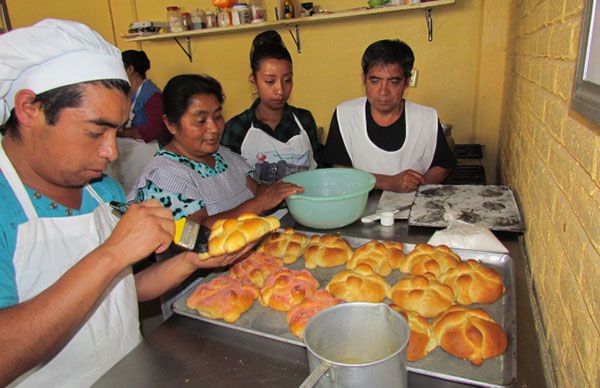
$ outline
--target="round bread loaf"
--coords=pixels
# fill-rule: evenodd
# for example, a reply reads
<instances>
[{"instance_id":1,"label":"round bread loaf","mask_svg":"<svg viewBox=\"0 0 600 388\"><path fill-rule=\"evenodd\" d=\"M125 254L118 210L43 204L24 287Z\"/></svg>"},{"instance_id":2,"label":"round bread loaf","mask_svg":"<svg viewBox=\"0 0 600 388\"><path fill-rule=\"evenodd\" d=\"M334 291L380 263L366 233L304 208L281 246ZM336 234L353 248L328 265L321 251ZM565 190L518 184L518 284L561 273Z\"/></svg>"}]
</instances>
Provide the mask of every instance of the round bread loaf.
<instances>
[{"instance_id":1,"label":"round bread loaf","mask_svg":"<svg viewBox=\"0 0 600 388\"><path fill-rule=\"evenodd\" d=\"M227 322L232 323L238 320L242 314L250 308L259 294L259 288L246 279L233 278L229 276L220 276L210 281L202 284L190 295L186 301L187 307L191 309L197 310L200 315L213 319L222 319Z\"/></svg>"},{"instance_id":2,"label":"round bread loaf","mask_svg":"<svg viewBox=\"0 0 600 388\"><path fill-rule=\"evenodd\" d=\"M282 268L282 264L280 260L270 254L262 252L253 252L249 256L232 267L229 273L230 276L234 278L240 278L247 279L259 287L263 286L264 281L269 275Z\"/></svg>"},{"instance_id":3,"label":"round bread loaf","mask_svg":"<svg viewBox=\"0 0 600 388\"><path fill-rule=\"evenodd\" d=\"M404 257L403 246L401 243L390 243L386 244L375 240L371 240L355 250L350 260L346 264L346 268L352 270L361 265L370 267L374 272L385 277L389 275L395 267L396 269L400 262Z\"/></svg>"},{"instance_id":4,"label":"round bread loaf","mask_svg":"<svg viewBox=\"0 0 600 388\"><path fill-rule=\"evenodd\" d=\"M308 270L291 270L287 268L282 268L268 277L260 291L259 302L264 306L268 306L279 311L288 311L294 306L300 303L305 297L314 294L319 287L319 283Z\"/></svg>"},{"instance_id":5,"label":"round bread loaf","mask_svg":"<svg viewBox=\"0 0 600 388\"><path fill-rule=\"evenodd\" d=\"M464 305L474 304L472 303L487 304L492 303L499 299L506 291L501 276L493 269L485 266L474 260L470 259L469 260L459 263L457 267L450 269L439 276L440 281L453 289L457 302Z\"/></svg>"},{"instance_id":6,"label":"round bread loaf","mask_svg":"<svg viewBox=\"0 0 600 388\"><path fill-rule=\"evenodd\" d=\"M349 243L343 238L336 235L327 234L323 235L312 235L304 252L305 267L309 269L313 269L317 267L332 267L344 264L352 257L352 249Z\"/></svg>"},{"instance_id":7,"label":"round bread loaf","mask_svg":"<svg viewBox=\"0 0 600 388\"><path fill-rule=\"evenodd\" d=\"M349 302L368 302L377 303L381 302L387 297L389 297L390 287L382 277L369 271L363 274L348 270L345 270L334 275L326 288L330 291L333 296Z\"/></svg>"},{"instance_id":8,"label":"round bread loaf","mask_svg":"<svg viewBox=\"0 0 600 388\"><path fill-rule=\"evenodd\" d=\"M325 289L320 289L313 294L308 296L301 302L286 313L286 318L291 332L298 337L303 338L304 327L312 317L321 311L343 302L343 300L333 297L330 292Z\"/></svg>"},{"instance_id":9,"label":"round bread loaf","mask_svg":"<svg viewBox=\"0 0 600 388\"><path fill-rule=\"evenodd\" d=\"M454 304L454 294L452 288L437 281L431 274L424 276L419 276L404 278L400 279L391 289L391 296L392 302L396 305L399 310L415 312L427 318L434 318Z\"/></svg>"},{"instance_id":10,"label":"round bread loaf","mask_svg":"<svg viewBox=\"0 0 600 388\"><path fill-rule=\"evenodd\" d=\"M436 277L452 268L456 267L461 260L459 256L453 252L447 246L443 245L434 247L428 244L417 244L413 250L407 255L405 260L401 261L399 266L399 270L404 273L416 275L422 275L428 273L432 273Z\"/></svg>"},{"instance_id":11,"label":"round bread loaf","mask_svg":"<svg viewBox=\"0 0 600 388\"><path fill-rule=\"evenodd\" d=\"M295 262L303 253L308 243L309 239L307 235L295 232L293 228L287 228L280 232L272 232L259 247L256 251L265 252L282 259L285 264L290 264Z\"/></svg>"},{"instance_id":12,"label":"round bread loaf","mask_svg":"<svg viewBox=\"0 0 600 388\"><path fill-rule=\"evenodd\" d=\"M279 228L280 224L279 220L274 216L262 217L258 216L252 213L243 213L236 219L222 219L218 220L213 224L208 244L208 252L199 255L201 260L205 260L209 258L223 255L227 253L235 252L245 247L246 245L259 239L270 232Z\"/></svg>"},{"instance_id":13,"label":"round bread loaf","mask_svg":"<svg viewBox=\"0 0 600 388\"><path fill-rule=\"evenodd\" d=\"M459 358L470 360L473 365L480 366L483 360L492 358L502 354L506 351L508 344L507 336L502 327L495 322L484 309L470 309L462 306L454 305L432 322L433 330L439 345L447 352Z\"/></svg>"},{"instance_id":14,"label":"round bread loaf","mask_svg":"<svg viewBox=\"0 0 600 388\"><path fill-rule=\"evenodd\" d=\"M408 323L410 330L410 336L407 348L407 357L408 361L416 361L423 358L438 346L431 325L427 319L416 313L412 312L398 310L396 305L393 304L389 306L398 311L404 316Z\"/></svg>"}]
</instances>

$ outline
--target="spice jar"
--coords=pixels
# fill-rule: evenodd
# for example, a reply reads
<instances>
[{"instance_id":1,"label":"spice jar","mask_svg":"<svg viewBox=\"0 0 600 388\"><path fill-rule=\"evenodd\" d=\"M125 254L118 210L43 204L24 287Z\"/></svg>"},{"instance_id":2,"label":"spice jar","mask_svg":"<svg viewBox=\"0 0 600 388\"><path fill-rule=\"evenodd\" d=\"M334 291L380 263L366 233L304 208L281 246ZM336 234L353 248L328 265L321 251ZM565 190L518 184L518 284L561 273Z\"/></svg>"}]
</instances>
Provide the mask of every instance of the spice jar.
<instances>
[{"instance_id":1,"label":"spice jar","mask_svg":"<svg viewBox=\"0 0 600 388\"><path fill-rule=\"evenodd\" d=\"M180 8L177 6L168 6L167 9L167 19L170 32L183 32L184 29L182 19Z\"/></svg>"},{"instance_id":2,"label":"spice jar","mask_svg":"<svg viewBox=\"0 0 600 388\"><path fill-rule=\"evenodd\" d=\"M184 12L180 15L182 16L182 20L183 30L193 30L194 28L192 22L191 14L188 12Z\"/></svg>"}]
</instances>

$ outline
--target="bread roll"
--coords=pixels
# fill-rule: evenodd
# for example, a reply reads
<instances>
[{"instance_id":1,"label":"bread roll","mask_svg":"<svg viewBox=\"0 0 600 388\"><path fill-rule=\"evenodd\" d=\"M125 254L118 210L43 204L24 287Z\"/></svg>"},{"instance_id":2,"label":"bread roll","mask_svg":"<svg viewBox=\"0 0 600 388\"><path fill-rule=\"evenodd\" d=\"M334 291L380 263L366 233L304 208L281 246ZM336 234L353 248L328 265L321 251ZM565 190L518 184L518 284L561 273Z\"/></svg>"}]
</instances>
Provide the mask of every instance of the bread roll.
<instances>
[{"instance_id":1,"label":"bread roll","mask_svg":"<svg viewBox=\"0 0 600 388\"><path fill-rule=\"evenodd\" d=\"M372 240L361 246L355 250L350 260L346 264L346 268L352 270L361 265L368 266L376 273L384 277L390 275L393 269L398 267L400 261L404 256L402 243L393 243L389 242L387 244L374 240Z\"/></svg>"},{"instance_id":2,"label":"bread roll","mask_svg":"<svg viewBox=\"0 0 600 388\"><path fill-rule=\"evenodd\" d=\"M333 297L330 292L325 289L320 289L313 294L308 296L301 302L286 313L286 318L291 332L298 337L303 338L304 329L309 320L318 313L330 307L344 302L343 300Z\"/></svg>"},{"instance_id":3,"label":"bread roll","mask_svg":"<svg viewBox=\"0 0 600 388\"><path fill-rule=\"evenodd\" d=\"M433 330L439 345L447 352L459 358L470 360L473 365L480 366L483 360L492 358L502 354L506 351L508 344L507 336L503 329L482 309L470 309L455 304L433 321Z\"/></svg>"},{"instance_id":4,"label":"bread roll","mask_svg":"<svg viewBox=\"0 0 600 388\"><path fill-rule=\"evenodd\" d=\"M220 276L206 283L201 284L186 300L187 307L191 309L197 310L200 315L213 319L222 319L227 322L232 323L238 320L242 314L252 306L253 302L259 295L259 288L247 279L238 279L227 276Z\"/></svg>"},{"instance_id":5,"label":"bread roll","mask_svg":"<svg viewBox=\"0 0 600 388\"><path fill-rule=\"evenodd\" d=\"M244 213L236 219L221 219L216 221L211 228L211 233L208 244L208 252L199 254L200 260L205 260L211 257L219 256L237 251L243 248L248 244L259 239L270 232L279 228L280 224L279 220L275 217L271 216L267 217L260 217L252 213Z\"/></svg>"},{"instance_id":6,"label":"bread roll","mask_svg":"<svg viewBox=\"0 0 600 388\"><path fill-rule=\"evenodd\" d=\"M399 265L399 270L404 273L416 275L422 275L426 273L433 273L436 277L452 268L456 267L461 261L460 257L452 251L447 246L443 245L435 247L428 244L417 244L414 248Z\"/></svg>"},{"instance_id":7,"label":"bread roll","mask_svg":"<svg viewBox=\"0 0 600 388\"><path fill-rule=\"evenodd\" d=\"M455 303L453 290L448 286L440 283L430 274L426 276L418 276L400 279L391 289L391 297L392 301L400 310L415 312L427 318L432 318L437 316Z\"/></svg>"},{"instance_id":8,"label":"bread roll","mask_svg":"<svg viewBox=\"0 0 600 388\"><path fill-rule=\"evenodd\" d=\"M408 361L416 361L423 358L438 346L431 326L428 320L417 313L399 310L399 311L406 319L410 329L410 336L407 348L407 357ZM398 311L397 305L392 304L390 307Z\"/></svg>"},{"instance_id":9,"label":"bread roll","mask_svg":"<svg viewBox=\"0 0 600 388\"><path fill-rule=\"evenodd\" d=\"M285 264L290 264L295 262L303 253L308 243L309 239L307 235L295 232L293 228L287 228L280 232L273 232L259 247L256 251L265 252L282 259Z\"/></svg>"},{"instance_id":10,"label":"bread roll","mask_svg":"<svg viewBox=\"0 0 600 388\"><path fill-rule=\"evenodd\" d=\"M282 264L280 260L269 254L262 252L254 252L243 260L239 262L231 268L229 275L234 278L239 278L248 279L258 287L262 287L265 279L271 274L282 268Z\"/></svg>"},{"instance_id":11,"label":"bread roll","mask_svg":"<svg viewBox=\"0 0 600 388\"><path fill-rule=\"evenodd\" d=\"M291 270L287 268L282 268L268 277L260 291L259 302L264 306L268 306L279 311L288 311L294 306L300 303L305 297L314 294L319 287L319 283L308 270Z\"/></svg>"},{"instance_id":12,"label":"bread roll","mask_svg":"<svg viewBox=\"0 0 600 388\"><path fill-rule=\"evenodd\" d=\"M361 274L350 270L345 270L334 275L326 288L334 297L342 299L349 302L368 302L377 303L382 302L385 298L389 296L390 291L390 287L384 279L379 275L372 273Z\"/></svg>"},{"instance_id":13,"label":"bread roll","mask_svg":"<svg viewBox=\"0 0 600 388\"><path fill-rule=\"evenodd\" d=\"M340 236L328 234L323 235L312 235L304 253L305 267L311 269L318 267L332 267L344 264L352 257L352 249L348 242Z\"/></svg>"},{"instance_id":14,"label":"bread roll","mask_svg":"<svg viewBox=\"0 0 600 388\"><path fill-rule=\"evenodd\" d=\"M460 263L455 267L440 275L440 281L449 286L453 289L457 302L464 305L468 305L473 303L484 304L492 303L499 299L506 291L501 276L493 269L485 266L474 260L471 259Z\"/></svg>"}]
</instances>

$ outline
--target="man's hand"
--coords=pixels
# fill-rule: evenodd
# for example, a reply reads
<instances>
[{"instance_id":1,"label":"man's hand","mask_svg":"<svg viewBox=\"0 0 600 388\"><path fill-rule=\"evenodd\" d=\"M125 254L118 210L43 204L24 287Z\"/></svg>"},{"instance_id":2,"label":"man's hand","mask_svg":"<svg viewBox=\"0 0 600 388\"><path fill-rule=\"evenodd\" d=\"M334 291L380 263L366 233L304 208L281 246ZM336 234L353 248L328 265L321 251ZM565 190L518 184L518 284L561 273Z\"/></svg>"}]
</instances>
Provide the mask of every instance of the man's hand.
<instances>
[{"instance_id":1,"label":"man's hand","mask_svg":"<svg viewBox=\"0 0 600 388\"><path fill-rule=\"evenodd\" d=\"M107 249L116 257L120 257L127 262L122 264L126 266L134 263L148 256L153 252L160 253L165 251L172 242L175 227L170 209L163 207L155 198L141 203L130 205L129 209L122 217L110 236L100 247L100 249Z\"/></svg>"},{"instance_id":2,"label":"man's hand","mask_svg":"<svg viewBox=\"0 0 600 388\"><path fill-rule=\"evenodd\" d=\"M255 199L256 202L260 203L263 211L272 209L284 200L291 195L303 192L305 188L294 184L280 181L269 185L258 185L257 193Z\"/></svg>"},{"instance_id":3,"label":"man's hand","mask_svg":"<svg viewBox=\"0 0 600 388\"><path fill-rule=\"evenodd\" d=\"M423 175L413 170L408 169L390 177L390 185L387 190L391 191L400 192L408 192L415 191L421 185L425 183L425 180Z\"/></svg>"}]
</instances>

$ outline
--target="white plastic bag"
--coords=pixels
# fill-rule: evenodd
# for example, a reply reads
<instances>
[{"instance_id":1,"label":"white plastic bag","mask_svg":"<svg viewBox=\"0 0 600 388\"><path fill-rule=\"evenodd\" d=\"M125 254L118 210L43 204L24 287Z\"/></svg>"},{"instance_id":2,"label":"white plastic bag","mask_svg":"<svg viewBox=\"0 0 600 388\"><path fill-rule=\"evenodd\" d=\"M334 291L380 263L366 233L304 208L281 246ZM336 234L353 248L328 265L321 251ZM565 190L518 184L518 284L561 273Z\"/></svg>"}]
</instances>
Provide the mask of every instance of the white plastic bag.
<instances>
[{"instance_id":1,"label":"white plastic bag","mask_svg":"<svg viewBox=\"0 0 600 388\"><path fill-rule=\"evenodd\" d=\"M488 228L480 224L472 224L459 220L460 213L447 208L443 218L449 222L447 228L435 232L428 241L429 245L446 245L451 248L458 248L474 250L504 253L509 252L506 248Z\"/></svg>"}]
</instances>

